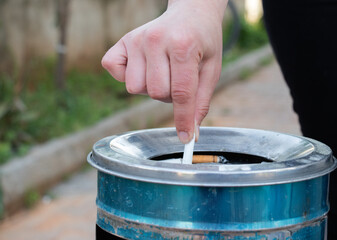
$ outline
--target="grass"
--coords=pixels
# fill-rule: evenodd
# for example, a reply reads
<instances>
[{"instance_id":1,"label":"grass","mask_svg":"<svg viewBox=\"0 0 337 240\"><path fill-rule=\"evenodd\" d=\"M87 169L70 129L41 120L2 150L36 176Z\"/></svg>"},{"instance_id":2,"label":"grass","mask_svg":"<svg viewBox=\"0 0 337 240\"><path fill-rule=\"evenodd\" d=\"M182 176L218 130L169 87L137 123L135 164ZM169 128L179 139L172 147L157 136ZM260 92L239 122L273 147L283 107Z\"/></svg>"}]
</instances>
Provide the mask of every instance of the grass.
<instances>
[{"instance_id":1,"label":"grass","mask_svg":"<svg viewBox=\"0 0 337 240\"><path fill-rule=\"evenodd\" d=\"M41 63L29 76L25 81L26 83L24 89L19 96L14 96L13 89L13 84L14 80L4 74L0 75L0 91L8 93L0 96L0 165L6 162L12 157L23 155L27 152L32 145L44 142L50 139L64 135L68 133L78 131L120 110L128 107L141 101L146 97L127 94L124 84L114 80L107 72L94 73L90 72L81 72L74 70L69 72L66 81L67 85L67 89L63 91L57 90L53 84L53 70L46 74L38 70L49 68ZM35 72L40 72L40 76L32 74Z\"/></svg>"},{"instance_id":2,"label":"grass","mask_svg":"<svg viewBox=\"0 0 337 240\"><path fill-rule=\"evenodd\" d=\"M252 69L245 68L241 70L239 74L239 79L243 81L244 80L248 79L254 72Z\"/></svg>"},{"instance_id":3,"label":"grass","mask_svg":"<svg viewBox=\"0 0 337 240\"><path fill-rule=\"evenodd\" d=\"M274 56L269 56L271 57L266 57L262 59L261 60L259 63L260 66L266 66L270 64L275 60Z\"/></svg>"},{"instance_id":4,"label":"grass","mask_svg":"<svg viewBox=\"0 0 337 240\"><path fill-rule=\"evenodd\" d=\"M31 208L39 201L41 197L39 192L35 190L30 190L26 192L24 196L24 204L26 208Z\"/></svg>"},{"instance_id":5,"label":"grass","mask_svg":"<svg viewBox=\"0 0 337 240\"><path fill-rule=\"evenodd\" d=\"M240 27L241 25L240 33L238 39L235 45L223 58L223 66L238 59L239 57L268 43L268 37L263 24L262 20L253 25L249 24L241 17L241 22ZM226 29L224 32L224 39L226 39Z\"/></svg>"}]
</instances>

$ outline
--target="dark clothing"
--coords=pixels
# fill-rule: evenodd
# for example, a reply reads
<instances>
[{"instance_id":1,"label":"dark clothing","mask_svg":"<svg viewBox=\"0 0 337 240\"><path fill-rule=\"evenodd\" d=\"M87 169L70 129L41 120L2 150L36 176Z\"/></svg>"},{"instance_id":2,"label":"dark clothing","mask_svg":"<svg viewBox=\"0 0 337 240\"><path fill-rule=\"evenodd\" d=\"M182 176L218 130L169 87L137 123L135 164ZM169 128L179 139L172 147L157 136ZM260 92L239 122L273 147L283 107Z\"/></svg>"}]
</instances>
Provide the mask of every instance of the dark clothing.
<instances>
[{"instance_id":1,"label":"dark clothing","mask_svg":"<svg viewBox=\"0 0 337 240\"><path fill-rule=\"evenodd\" d=\"M263 0L264 16L266 26L273 49L291 93L293 100L293 106L295 111L298 115L303 135L320 141L330 146L335 155L337 155L337 65L337 0ZM335 171L331 174L330 185L330 200L331 208L329 214L328 239L332 240L337 238L337 172Z\"/></svg>"}]
</instances>

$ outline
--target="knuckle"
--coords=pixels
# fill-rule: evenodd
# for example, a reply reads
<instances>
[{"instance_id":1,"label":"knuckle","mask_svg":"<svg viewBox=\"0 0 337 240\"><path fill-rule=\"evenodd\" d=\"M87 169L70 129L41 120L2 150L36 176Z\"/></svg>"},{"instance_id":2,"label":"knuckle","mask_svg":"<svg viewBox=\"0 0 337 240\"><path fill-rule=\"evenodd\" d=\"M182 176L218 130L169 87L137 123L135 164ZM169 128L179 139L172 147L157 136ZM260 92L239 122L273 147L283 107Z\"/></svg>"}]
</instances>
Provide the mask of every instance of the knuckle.
<instances>
[{"instance_id":1,"label":"knuckle","mask_svg":"<svg viewBox=\"0 0 337 240\"><path fill-rule=\"evenodd\" d=\"M136 31L137 29L134 30L125 34L122 38L123 41L126 46L129 47L140 48L142 46L143 40L143 34L142 34L138 31Z\"/></svg>"},{"instance_id":2,"label":"knuckle","mask_svg":"<svg viewBox=\"0 0 337 240\"><path fill-rule=\"evenodd\" d=\"M152 45L157 45L161 43L163 39L163 30L159 28L154 28L156 29L147 30L145 34L145 39L147 43L151 46Z\"/></svg>"},{"instance_id":3,"label":"knuckle","mask_svg":"<svg viewBox=\"0 0 337 240\"><path fill-rule=\"evenodd\" d=\"M126 84L126 89L128 93L133 94L138 94L142 92L142 88L136 85L132 84Z\"/></svg>"},{"instance_id":4,"label":"knuckle","mask_svg":"<svg viewBox=\"0 0 337 240\"><path fill-rule=\"evenodd\" d=\"M168 99L170 94L164 90L159 89L150 87L148 87L148 94L152 99L159 100Z\"/></svg>"},{"instance_id":5,"label":"knuckle","mask_svg":"<svg viewBox=\"0 0 337 240\"><path fill-rule=\"evenodd\" d=\"M112 77L119 81L124 81L124 76L123 78L124 73L124 69L117 63L119 62L111 58L103 57L101 61L102 66L110 73Z\"/></svg>"},{"instance_id":6,"label":"knuckle","mask_svg":"<svg viewBox=\"0 0 337 240\"><path fill-rule=\"evenodd\" d=\"M106 69L112 69L114 65L113 59L109 58L105 55L102 59L101 61L101 65Z\"/></svg>"},{"instance_id":7,"label":"knuckle","mask_svg":"<svg viewBox=\"0 0 337 240\"><path fill-rule=\"evenodd\" d=\"M136 89L127 85L126 84L126 89L128 93L133 94L137 94L137 93Z\"/></svg>"},{"instance_id":8,"label":"knuckle","mask_svg":"<svg viewBox=\"0 0 337 240\"><path fill-rule=\"evenodd\" d=\"M140 48L142 46L143 42L143 36L140 34L135 34L137 35L133 35L131 39L133 39L129 42L133 43L130 45L136 48Z\"/></svg>"},{"instance_id":9,"label":"knuckle","mask_svg":"<svg viewBox=\"0 0 337 240\"><path fill-rule=\"evenodd\" d=\"M174 35L171 40L172 42L172 46L176 49L188 49L194 41L193 37L190 34L186 33L184 34Z\"/></svg>"},{"instance_id":10,"label":"knuckle","mask_svg":"<svg viewBox=\"0 0 337 240\"><path fill-rule=\"evenodd\" d=\"M199 118L204 119L208 113L209 111L209 105L203 105L199 107L197 111L197 114L201 117Z\"/></svg>"},{"instance_id":11,"label":"knuckle","mask_svg":"<svg viewBox=\"0 0 337 240\"><path fill-rule=\"evenodd\" d=\"M179 36L177 37L176 37L171 40L172 52L172 56L176 61L180 62L184 62L186 61L194 55L196 49L194 45L194 39L188 36Z\"/></svg>"},{"instance_id":12,"label":"knuckle","mask_svg":"<svg viewBox=\"0 0 337 240\"><path fill-rule=\"evenodd\" d=\"M191 130L191 125L189 121L187 120L185 115L183 114L179 115L175 115L174 120L176 127L178 131L191 132L192 128ZM193 124L192 125L193 127Z\"/></svg>"},{"instance_id":13,"label":"knuckle","mask_svg":"<svg viewBox=\"0 0 337 240\"><path fill-rule=\"evenodd\" d=\"M189 90L185 87L179 87L172 90L172 99L175 103L180 104L186 104L191 100L192 96L192 94L190 90Z\"/></svg>"}]
</instances>

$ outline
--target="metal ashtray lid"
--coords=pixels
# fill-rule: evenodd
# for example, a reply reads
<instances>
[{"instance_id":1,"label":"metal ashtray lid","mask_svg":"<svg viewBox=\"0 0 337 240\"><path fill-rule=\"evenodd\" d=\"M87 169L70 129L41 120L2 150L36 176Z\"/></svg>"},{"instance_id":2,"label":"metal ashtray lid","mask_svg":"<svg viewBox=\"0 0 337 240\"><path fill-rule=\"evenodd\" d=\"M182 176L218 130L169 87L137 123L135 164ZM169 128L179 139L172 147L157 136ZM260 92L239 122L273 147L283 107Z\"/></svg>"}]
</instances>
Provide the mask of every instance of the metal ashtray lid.
<instances>
[{"instance_id":1,"label":"metal ashtray lid","mask_svg":"<svg viewBox=\"0 0 337 240\"><path fill-rule=\"evenodd\" d=\"M175 128L162 128L128 132L124 134L107 137L94 144L93 150L88 156L88 162L100 171L123 178L141 181L166 184L196 186L255 186L287 183L308 180L328 174L336 168L336 160L332 155L331 149L323 143L308 138L268 131L252 129L213 127L201 127L199 140L195 145L194 154L199 153L236 154L237 157L248 158L240 163L214 164L193 164L189 165L165 162L157 160L159 156L168 156L183 152L184 145L180 142L176 134ZM257 162L249 163L249 159L259 159L263 159Z\"/></svg>"}]
</instances>

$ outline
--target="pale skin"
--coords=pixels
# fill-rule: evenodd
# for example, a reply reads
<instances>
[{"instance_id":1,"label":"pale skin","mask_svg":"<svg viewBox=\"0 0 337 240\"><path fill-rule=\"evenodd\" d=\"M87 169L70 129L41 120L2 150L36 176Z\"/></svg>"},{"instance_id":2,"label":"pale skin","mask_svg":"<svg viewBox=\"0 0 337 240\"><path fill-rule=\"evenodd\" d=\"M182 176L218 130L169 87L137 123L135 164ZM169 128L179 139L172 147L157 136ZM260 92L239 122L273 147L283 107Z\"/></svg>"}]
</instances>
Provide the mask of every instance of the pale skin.
<instances>
[{"instance_id":1,"label":"pale skin","mask_svg":"<svg viewBox=\"0 0 337 240\"><path fill-rule=\"evenodd\" d=\"M132 94L146 94L156 100L173 103L174 120L178 136L182 143L188 143L193 137L194 132L197 140L199 135L199 126L209 110L210 101L221 72L222 50L222 19L228 0L169 0L167 10L158 18L128 33L123 37L112 47L108 51L102 59L102 65L118 81L125 82L127 91Z\"/></svg>"}]
</instances>

